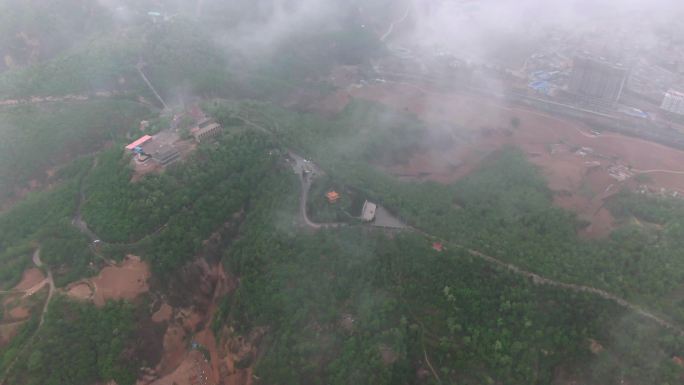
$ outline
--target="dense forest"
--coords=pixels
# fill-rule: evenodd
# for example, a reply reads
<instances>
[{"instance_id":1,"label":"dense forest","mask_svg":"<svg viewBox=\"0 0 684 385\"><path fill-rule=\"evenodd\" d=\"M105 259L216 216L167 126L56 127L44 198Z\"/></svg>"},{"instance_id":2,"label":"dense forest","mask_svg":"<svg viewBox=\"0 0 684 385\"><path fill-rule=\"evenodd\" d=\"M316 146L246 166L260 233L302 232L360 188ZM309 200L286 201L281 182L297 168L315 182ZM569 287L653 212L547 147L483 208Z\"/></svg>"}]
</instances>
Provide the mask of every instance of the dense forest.
<instances>
[{"instance_id":1,"label":"dense forest","mask_svg":"<svg viewBox=\"0 0 684 385\"><path fill-rule=\"evenodd\" d=\"M44 324L32 340L30 348L22 351L22 355L17 362L18 367L11 371L8 383L34 385L54 385L89 384L114 380L121 385L131 385L135 383L137 368L126 354L126 348L131 344L134 333L134 310L130 304L110 302L100 310L93 305L73 302L64 297L56 297L51 303Z\"/></svg>"},{"instance_id":2,"label":"dense forest","mask_svg":"<svg viewBox=\"0 0 684 385\"><path fill-rule=\"evenodd\" d=\"M96 274L96 271L91 270L89 267L94 258L93 252L89 249L90 241L87 236L83 234L66 220L62 220L61 222L49 225L43 227L38 235L41 248L41 259L54 273L55 286L61 287L66 285L83 277Z\"/></svg>"},{"instance_id":3,"label":"dense forest","mask_svg":"<svg viewBox=\"0 0 684 385\"><path fill-rule=\"evenodd\" d=\"M313 114L299 113L262 106L262 114L279 122L279 137L312 158L340 183L356 189L394 211L413 226L466 247L474 248L542 275L572 283L585 284L609 290L619 296L657 308L673 319L684 321L684 312L667 296L677 289L684 276L684 259L678 233L680 217L671 216L661 232L644 226L625 226L618 229L607 239L592 241L581 240L576 233L581 224L573 214L552 205L553 195L537 169L514 147L494 154L484 161L479 171L452 185L443 185L431 182L407 183L399 181L368 165L378 164L387 154L420 149L421 143L425 143L424 126L413 117L372 104L352 103L333 123ZM637 207L659 206L666 211L674 204L667 200L620 199L610 206L614 211L633 212L638 215ZM632 207L631 211L622 207L628 204Z\"/></svg>"},{"instance_id":4,"label":"dense forest","mask_svg":"<svg viewBox=\"0 0 684 385\"><path fill-rule=\"evenodd\" d=\"M69 220L76 207L77 182L72 181L62 183L52 191L35 193L29 196L10 211L0 214L0 285L5 288L11 287L18 282L24 269L31 264L30 256L36 247L35 241L40 237L41 230Z\"/></svg>"},{"instance_id":5,"label":"dense forest","mask_svg":"<svg viewBox=\"0 0 684 385\"><path fill-rule=\"evenodd\" d=\"M103 100L77 103L50 103L45 105L27 106L0 107L0 132L4 139L0 142L0 202L13 195L16 189L23 188L33 179L44 183L49 177L48 170L55 170L79 156L99 151L106 142L116 139L138 125L140 120L149 115L149 109L139 104L126 100Z\"/></svg>"},{"instance_id":6,"label":"dense forest","mask_svg":"<svg viewBox=\"0 0 684 385\"><path fill-rule=\"evenodd\" d=\"M283 212L295 216L297 190L282 180L280 186L252 203L240 238L226 253L224 260L229 270L241 277L241 285L235 293L224 300L213 327L218 330L227 324L244 334L257 327L268 327L269 331L262 347L264 355L257 363L257 374L265 383L402 384L411 378L429 383L495 384L549 384L560 374L592 384L620 384L620 377L636 383L676 383L683 371L669 359L682 352L684 342L645 320L628 314L614 304L589 295L580 295L557 289L540 287L476 259L459 250L434 251L425 236L408 233L388 237L384 234L357 227L320 231L314 234L287 231L281 227ZM592 341L602 346L600 352L590 353ZM643 361L643 351L650 351L652 360Z\"/></svg>"},{"instance_id":7,"label":"dense forest","mask_svg":"<svg viewBox=\"0 0 684 385\"><path fill-rule=\"evenodd\" d=\"M153 267L163 272L179 267L199 249L203 241L234 214L242 210L252 195L259 192L261 180L276 170L279 158L272 141L263 134L252 132L238 132L234 134L229 133L215 145L202 145L191 158L159 175L150 175L135 183L130 183L131 171L128 165L129 157L122 157L121 150L112 150L105 153L99 158L98 164L84 181L86 200L83 210L84 217L89 225L103 240L114 243L135 243L142 240L141 246L146 252L145 256L153 261Z\"/></svg>"}]
</instances>

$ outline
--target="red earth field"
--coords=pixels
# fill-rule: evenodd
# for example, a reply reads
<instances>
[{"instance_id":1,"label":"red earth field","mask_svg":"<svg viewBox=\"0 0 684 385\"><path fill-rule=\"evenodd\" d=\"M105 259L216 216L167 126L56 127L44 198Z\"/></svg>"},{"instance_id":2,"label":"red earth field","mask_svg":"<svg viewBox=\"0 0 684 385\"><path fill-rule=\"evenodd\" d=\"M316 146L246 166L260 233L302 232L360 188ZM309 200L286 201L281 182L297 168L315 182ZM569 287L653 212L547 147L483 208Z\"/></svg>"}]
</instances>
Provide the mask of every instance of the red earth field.
<instances>
[{"instance_id":1,"label":"red earth field","mask_svg":"<svg viewBox=\"0 0 684 385\"><path fill-rule=\"evenodd\" d=\"M73 298L84 300L93 300L96 306L104 306L107 300L132 299L143 293L149 291L148 280L150 276L149 266L139 258L135 256L129 255L120 265L114 266L108 266L103 269L97 277L77 282L71 285L67 289L67 294Z\"/></svg>"},{"instance_id":2,"label":"red earth field","mask_svg":"<svg viewBox=\"0 0 684 385\"><path fill-rule=\"evenodd\" d=\"M45 278L44 274L40 269L36 268L31 268L26 270L23 274L22 279L14 288L14 290L19 291L26 291L42 282Z\"/></svg>"},{"instance_id":3,"label":"red earth field","mask_svg":"<svg viewBox=\"0 0 684 385\"><path fill-rule=\"evenodd\" d=\"M255 341L263 335L263 331L256 332L246 338L239 336L233 336L231 330L222 330L220 339L216 338L211 328L211 321L217 308L217 301L237 287L237 282L225 272L221 264L212 267L205 263L199 263L205 271L203 280L211 284L211 291L206 293L210 298L209 307L204 310L197 308L174 308L164 303L152 316L153 321L160 323L164 322L168 323L163 342L163 353L161 361L154 370L156 378L152 381L139 381L139 385L199 385L213 385L217 384L236 385L253 384L252 367L238 368L235 363L256 355ZM192 349L193 342L199 345L199 349ZM207 354L206 358L203 351Z\"/></svg>"}]
</instances>

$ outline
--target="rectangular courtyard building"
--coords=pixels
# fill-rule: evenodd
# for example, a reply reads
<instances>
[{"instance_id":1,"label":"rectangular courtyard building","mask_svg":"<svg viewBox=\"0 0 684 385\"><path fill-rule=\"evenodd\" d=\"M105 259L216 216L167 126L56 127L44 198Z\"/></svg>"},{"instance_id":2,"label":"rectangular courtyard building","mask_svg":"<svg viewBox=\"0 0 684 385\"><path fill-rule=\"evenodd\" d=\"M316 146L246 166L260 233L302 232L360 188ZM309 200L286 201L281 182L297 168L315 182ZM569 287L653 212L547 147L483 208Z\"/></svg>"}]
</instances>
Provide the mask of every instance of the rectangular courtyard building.
<instances>
[{"instance_id":1,"label":"rectangular courtyard building","mask_svg":"<svg viewBox=\"0 0 684 385\"><path fill-rule=\"evenodd\" d=\"M191 130L192 134L197 142L200 143L204 140L217 135L222 132L222 126L218 123L211 119L205 119L200 121L196 127Z\"/></svg>"},{"instance_id":2,"label":"rectangular courtyard building","mask_svg":"<svg viewBox=\"0 0 684 385\"><path fill-rule=\"evenodd\" d=\"M171 146L164 146L152 154L152 158L158 163L163 166L166 166L174 162L180 158L180 153L175 147Z\"/></svg>"}]
</instances>

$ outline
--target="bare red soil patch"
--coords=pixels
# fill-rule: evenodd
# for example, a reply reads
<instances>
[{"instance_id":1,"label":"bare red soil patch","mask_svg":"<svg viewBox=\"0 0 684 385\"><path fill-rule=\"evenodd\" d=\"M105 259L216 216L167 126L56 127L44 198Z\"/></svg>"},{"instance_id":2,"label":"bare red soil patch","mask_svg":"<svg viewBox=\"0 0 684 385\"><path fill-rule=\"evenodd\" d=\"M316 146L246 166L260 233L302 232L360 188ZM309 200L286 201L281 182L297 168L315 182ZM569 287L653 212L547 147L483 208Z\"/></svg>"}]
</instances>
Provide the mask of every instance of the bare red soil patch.
<instances>
[{"instance_id":1,"label":"bare red soil patch","mask_svg":"<svg viewBox=\"0 0 684 385\"><path fill-rule=\"evenodd\" d=\"M29 317L30 315L30 311L27 307L19 306L12 309L9 314L12 319L19 320L23 320Z\"/></svg>"},{"instance_id":2,"label":"bare red soil patch","mask_svg":"<svg viewBox=\"0 0 684 385\"><path fill-rule=\"evenodd\" d=\"M188 344L186 340L187 333L183 327L173 324L175 325L169 325L164 336L163 344L164 352L160 363L157 368L157 372L162 375L167 375L171 373L185 360Z\"/></svg>"},{"instance_id":3,"label":"bare red soil patch","mask_svg":"<svg viewBox=\"0 0 684 385\"><path fill-rule=\"evenodd\" d=\"M18 334L19 328L23 325L25 321L19 321L21 322L16 322L8 324L4 324L0 325L0 347L4 347L6 345Z\"/></svg>"},{"instance_id":4,"label":"bare red soil patch","mask_svg":"<svg viewBox=\"0 0 684 385\"><path fill-rule=\"evenodd\" d=\"M40 269L36 268L31 268L26 270L23 274L22 279L14 288L14 290L19 291L24 291L28 290L43 281L45 277L43 273Z\"/></svg>"},{"instance_id":5,"label":"bare red soil patch","mask_svg":"<svg viewBox=\"0 0 684 385\"><path fill-rule=\"evenodd\" d=\"M173 308L169 305L167 303L163 303L158 311L155 312L152 316L152 321L158 323L164 322L170 320L173 314Z\"/></svg>"},{"instance_id":6,"label":"bare red soil patch","mask_svg":"<svg viewBox=\"0 0 684 385\"><path fill-rule=\"evenodd\" d=\"M201 291L201 298L196 298L195 304L205 303L209 306L194 306L188 309L174 309L165 304L153 315L153 320L158 323L168 319L169 325L164 336L163 345L164 353L161 361L153 371L155 380L142 382L145 384L160 385L170 385L201 384L248 385L253 383L252 367L236 368L235 361L247 362L256 352L252 339L246 340L240 337L232 338L232 333L228 333L219 343L211 328L211 321L217 308L216 303L226 294L235 289L237 283L223 269L221 264L211 266L202 260L195 263L202 271L202 285L207 287Z\"/></svg>"},{"instance_id":7,"label":"bare red soil patch","mask_svg":"<svg viewBox=\"0 0 684 385\"><path fill-rule=\"evenodd\" d=\"M122 263L116 266L108 266L101 270L98 276L72 284L66 290L67 295L73 298L83 300L93 300L96 306L104 306L107 300L134 299L141 294L149 291L148 280L150 276L149 266L138 257L129 255Z\"/></svg>"},{"instance_id":8,"label":"bare red soil patch","mask_svg":"<svg viewBox=\"0 0 684 385\"><path fill-rule=\"evenodd\" d=\"M130 164L134 172L130 182L134 183L140 181L144 176L149 174L160 173L163 171L163 167L151 159L149 159L143 163L138 161L135 158L131 160Z\"/></svg>"},{"instance_id":9,"label":"bare red soil patch","mask_svg":"<svg viewBox=\"0 0 684 385\"><path fill-rule=\"evenodd\" d=\"M210 385L218 384L210 379L201 378L211 372L211 370L202 353L198 351L192 351L187 354L178 367L171 373L153 382L152 385L195 385L199 384Z\"/></svg>"},{"instance_id":10,"label":"bare red soil patch","mask_svg":"<svg viewBox=\"0 0 684 385\"><path fill-rule=\"evenodd\" d=\"M603 208L604 200L625 186L635 187L634 176L648 170L648 181L642 182L654 189L664 188L669 192L679 191L684 194L684 172L677 174L668 171L684 171L684 152L645 140L609 133L594 136L588 126L577 121L557 118L534 110L499 104L496 100L474 95L436 93L421 87L399 84L376 84L348 91L356 98L376 101L396 109L410 112L429 123L447 123L462 127L463 132L472 133L472 141L447 150L437 150L411 155L406 164L384 166L388 172L399 177L414 177L446 183L454 182L475 169L484 157L506 145L513 145L523 150L530 161L539 166L551 189L558 194L554 203L576 212L592 224L581 234L590 237L601 237L610 233L614 218ZM514 118L520 121L517 127L512 123Z\"/></svg>"},{"instance_id":11,"label":"bare red soil patch","mask_svg":"<svg viewBox=\"0 0 684 385\"><path fill-rule=\"evenodd\" d=\"M103 306L107 300L112 299L116 300L121 299L133 299L149 290L148 280L150 276L149 266L138 257L129 255L120 266L109 266L104 268L97 277L92 279L91 281L95 289L94 296L94 301L97 306Z\"/></svg>"},{"instance_id":12,"label":"bare red soil patch","mask_svg":"<svg viewBox=\"0 0 684 385\"><path fill-rule=\"evenodd\" d=\"M67 288L67 295L73 298L80 300L87 300L93 298L93 290L91 286L86 282L82 282L72 285Z\"/></svg>"}]
</instances>

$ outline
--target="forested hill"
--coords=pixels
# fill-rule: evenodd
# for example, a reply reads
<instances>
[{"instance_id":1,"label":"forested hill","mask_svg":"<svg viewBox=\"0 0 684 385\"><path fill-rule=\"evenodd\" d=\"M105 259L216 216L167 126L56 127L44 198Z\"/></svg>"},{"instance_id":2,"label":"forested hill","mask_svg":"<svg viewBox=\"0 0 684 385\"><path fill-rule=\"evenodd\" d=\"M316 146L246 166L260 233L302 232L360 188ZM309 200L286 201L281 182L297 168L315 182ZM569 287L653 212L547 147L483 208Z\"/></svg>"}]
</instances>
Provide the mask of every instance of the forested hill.
<instances>
[{"instance_id":1,"label":"forested hill","mask_svg":"<svg viewBox=\"0 0 684 385\"><path fill-rule=\"evenodd\" d=\"M505 128L465 127L420 119L411 108L356 98L354 91L393 94L397 82L382 77L381 65L406 70L396 59L409 50L385 41L400 16L425 11L395 0L194 0L44 0L0 0L0 179L0 385L293 385L684 385L684 201L676 197L619 190L600 206L615 218L615 229L604 238L588 239L579 234L585 224L577 215L558 206L543 170L509 137L526 123L517 117ZM472 146L474 162L445 160L452 172L467 163L467 172L440 183L391 170L421 157L433 162L432 148L455 152L451 144L476 138L502 141L495 149ZM170 164L124 147L147 133L152 147L167 139L179 152ZM375 202L397 227L363 219L361 212ZM222 128L194 138L205 116L215 120ZM419 98L425 85L416 80L416 94L389 96Z\"/></svg>"}]
</instances>

